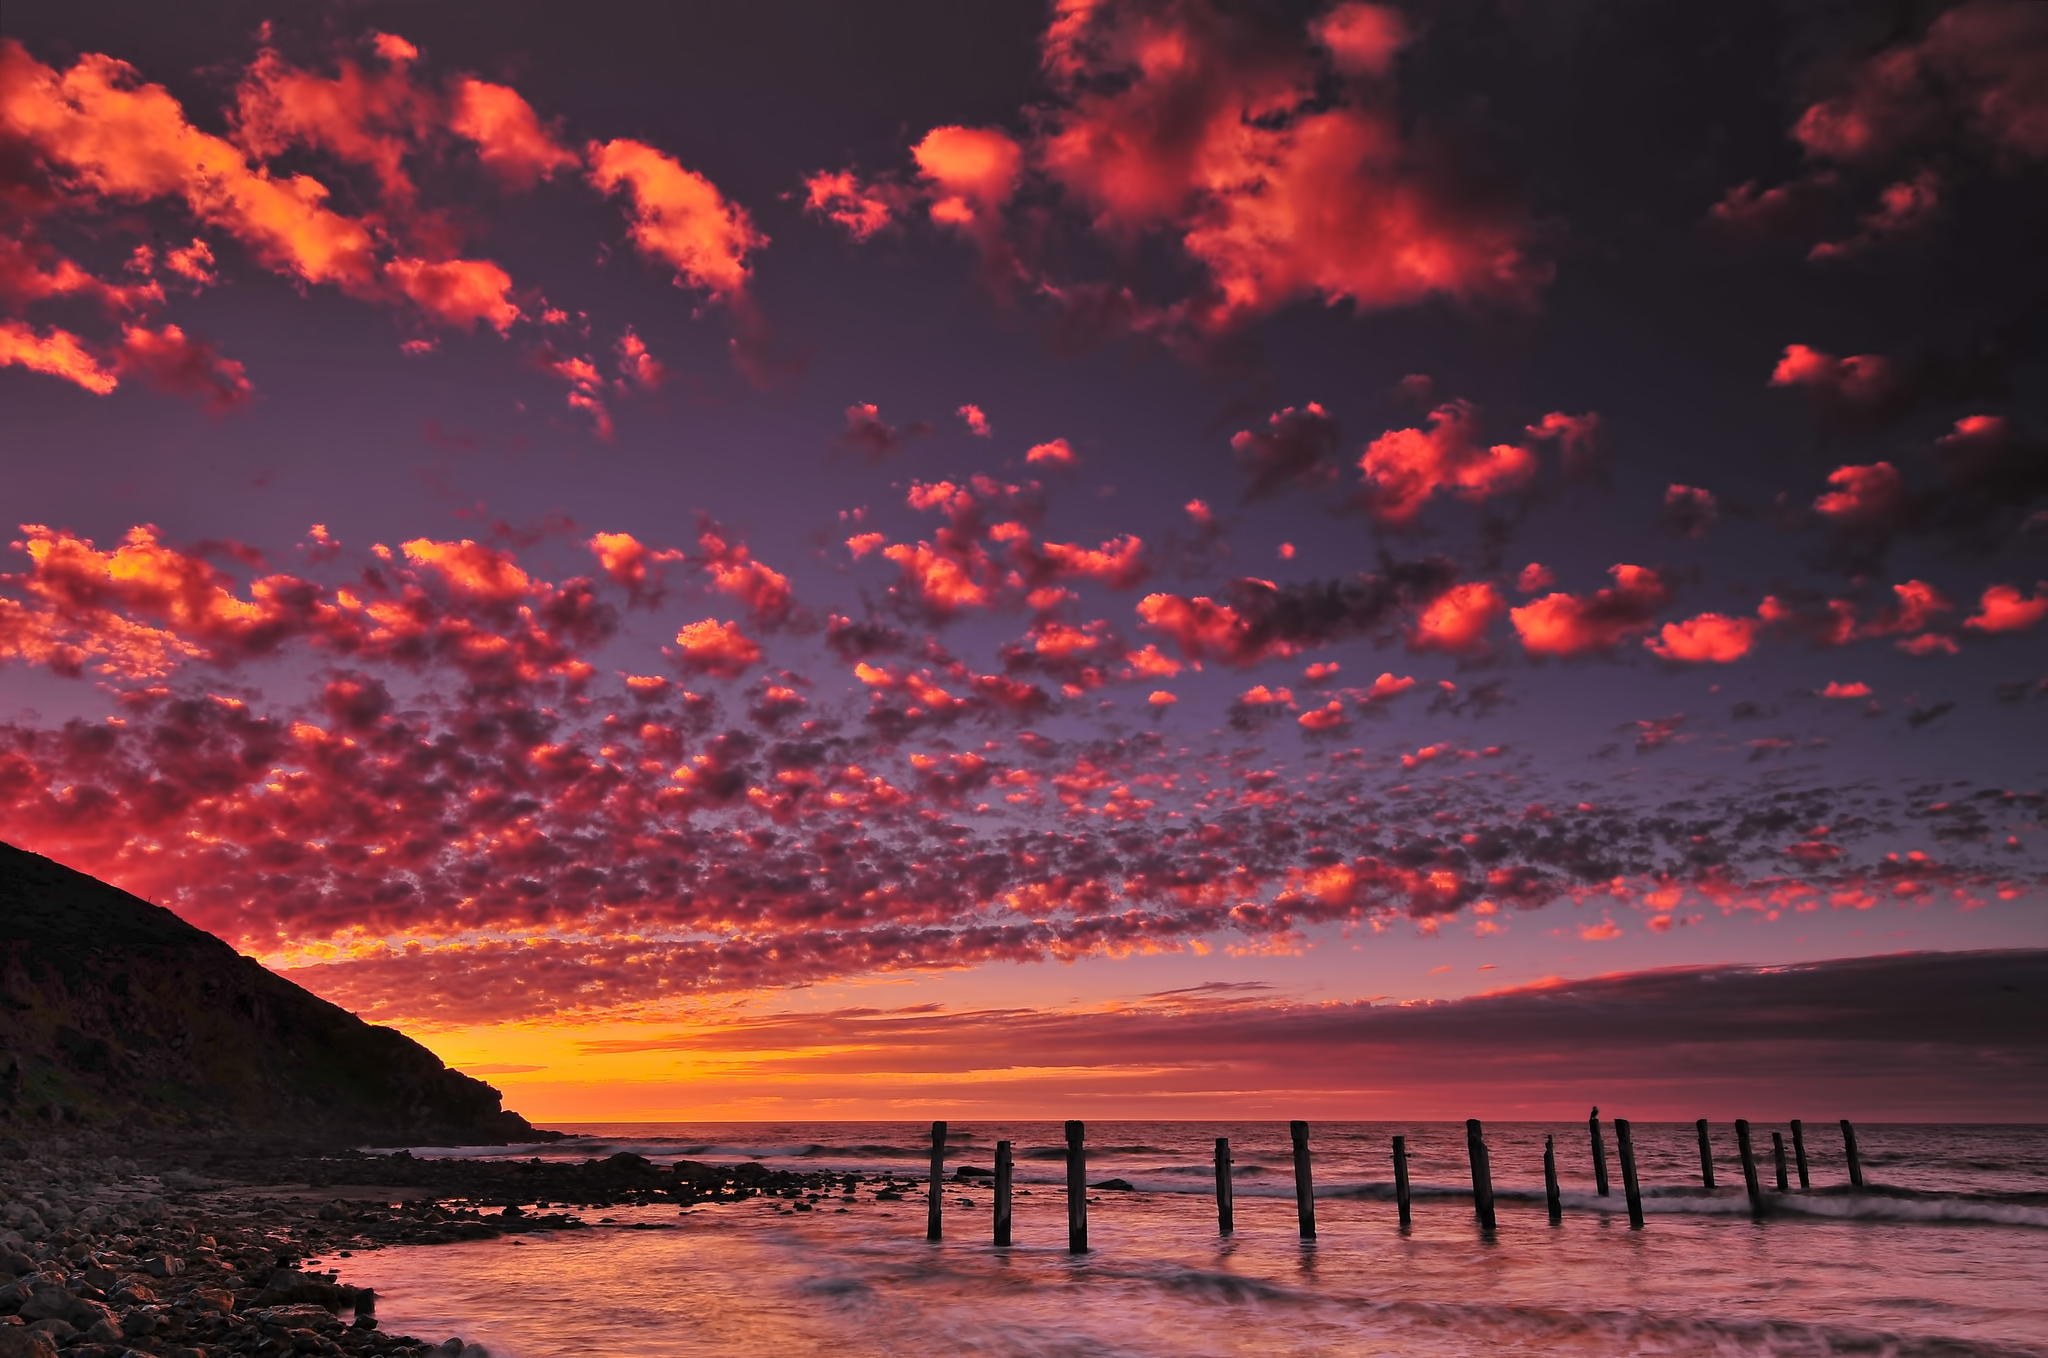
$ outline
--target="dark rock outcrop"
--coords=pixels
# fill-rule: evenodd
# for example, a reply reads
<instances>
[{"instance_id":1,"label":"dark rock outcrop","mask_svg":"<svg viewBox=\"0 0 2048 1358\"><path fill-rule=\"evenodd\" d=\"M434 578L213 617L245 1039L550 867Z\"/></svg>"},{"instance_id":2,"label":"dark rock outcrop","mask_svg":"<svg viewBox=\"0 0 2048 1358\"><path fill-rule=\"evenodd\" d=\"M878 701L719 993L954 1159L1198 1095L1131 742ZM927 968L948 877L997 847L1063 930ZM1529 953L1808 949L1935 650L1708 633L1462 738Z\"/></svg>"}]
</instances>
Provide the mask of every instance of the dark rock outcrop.
<instances>
[{"instance_id":1,"label":"dark rock outcrop","mask_svg":"<svg viewBox=\"0 0 2048 1358\"><path fill-rule=\"evenodd\" d=\"M487 1084L448 1069L431 1052L395 1030L370 1025L269 971L169 912L52 861L0 843L0 1125L67 1123L134 1130L229 1130L320 1142L499 1143L543 1138Z\"/></svg>"}]
</instances>

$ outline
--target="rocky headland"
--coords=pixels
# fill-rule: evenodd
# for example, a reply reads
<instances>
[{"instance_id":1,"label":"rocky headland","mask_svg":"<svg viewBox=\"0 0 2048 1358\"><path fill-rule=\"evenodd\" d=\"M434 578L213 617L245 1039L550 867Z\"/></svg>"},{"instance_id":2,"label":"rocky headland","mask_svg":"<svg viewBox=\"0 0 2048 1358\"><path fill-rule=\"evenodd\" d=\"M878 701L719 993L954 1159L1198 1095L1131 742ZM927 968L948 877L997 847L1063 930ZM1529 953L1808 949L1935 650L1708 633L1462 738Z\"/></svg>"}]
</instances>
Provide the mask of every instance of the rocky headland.
<instances>
[{"instance_id":1,"label":"rocky headland","mask_svg":"<svg viewBox=\"0 0 2048 1358\"><path fill-rule=\"evenodd\" d=\"M46 859L0 843L0 1358L224 1358L228 1355L482 1355L478 1346L389 1335L377 1325L374 1292L343 1285L309 1263L389 1246L608 1228L602 1209L774 1199L776 1211L808 1211L857 1199L848 1177L616 1155L582 1162L430 1158L353 1149L364 1145L545 1145L558 1138L504 1109L497 1089L454 1071L402 1033L368 1024L276 975L173 914ZM896 1197L906 1185L880 1179L879 1196Z\"/></svg>"}]
</instances>

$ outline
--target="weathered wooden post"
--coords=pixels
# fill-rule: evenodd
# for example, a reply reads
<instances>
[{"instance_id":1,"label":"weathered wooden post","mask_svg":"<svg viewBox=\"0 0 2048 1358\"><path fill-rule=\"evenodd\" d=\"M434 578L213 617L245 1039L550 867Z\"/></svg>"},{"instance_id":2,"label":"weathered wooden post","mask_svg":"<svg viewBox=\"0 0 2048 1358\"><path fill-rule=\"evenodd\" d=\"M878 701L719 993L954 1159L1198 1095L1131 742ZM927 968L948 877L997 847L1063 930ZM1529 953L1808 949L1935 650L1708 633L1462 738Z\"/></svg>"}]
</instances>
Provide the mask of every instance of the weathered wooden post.
<instances>
[{"instance_id":1,"label":"weathered wooden post","mask_svg":"<svg viewBox=\"0 0 2048 1358\"><path fill-rule=\"evenodd\" d=\"M1084 1143L1085 1129L1082 1120L1070 1120L1065 1123L1069 1243L1070 1253L1088 1252L1086 1165Z\"/></svg>"},{"instance_id":2,"label":"weathered wooden post","mask_svg":"<svg viewBox=\"0 0 2048 1358\"><path fill-rule=\"evenodd\" d=\"M1300 1238L1311 1241L1316 1238L1315 1211L1307 1121L1294 1120L1290 1124Z\"/></svg>"},{"instance_id":3,"label":"weathered wooden post","mask_svg":"<svg viewBox=\"0 0 2048 1358\"><path fill-rule=\"evenodd\" d=\"M1215 1138L1215 1176L1216 1198L1219 1230L1224 1236L1234 1232L1234 1216L1232 1162L1228 1137Z\"/></svg>"},{"instance_id":4,"label":"weathered wooden post","mask_svg":"<svg viewBox=\"0 0 2048 1358\"><path fill-rule=\"evenodd\" d=\"M1701 1118L1696 1121L1696 1127L1703 1187L1710 1192L1716 1188L1712 1156L1708 1119Z\"/></svg>"},{"instance_id":5,"label":"weathered wooden post","mask_svg":"<svg viewBox=\"0 0 2048 1358\"><path fill-rule=\"evenodd\" d=\"M1782 1194L1789 1192L1785 1144L1783 1134L1774 1130L1772 1134L1776 1192Z\"/></svg>"},{"instance_id":6,"label":"weathered wooden post","mask_svg":"<svg viewBox=\"0 0 2048 1358\"><path fill-rule=\"evenodd\" d=\"M1408 1161L1405 1136L1397 1135L1392 1138L1392 1155L1395 1179L1395 1187L1399 1224L1405 1230L1411 1226L1411 1196Z\"/></svg>"},{"instance_id":7,"label":"weathered wooden post","mask_svg":"<svg viewBox=\"0 0 2048 1358\"><path fill-rule=\"evenodd\" d=\"M1010 1246L1012 1241L1013 1197L1013 1145L1011 1141L1002 1140L997 1143L995 1153L995 1194L993 1228L993 1244L997 1246Z\"/></svg>"},{"instance_id":8,"label":"weathered wooden post","mask_svg":"<svg viewBox=\"0 0 2048 1358\"><path fill-rule=\"evenodd\" d=\"M1752 1144L1750 1125L1746 1119L1738 1119L1735 1124L1739 1155L1744 1177L1745 1187L1753 1214L1760 1219L1765 1213L1765 1203L1759 1180Z\"/></svg>"},{"instance_id":9,"label":"weathered wooden post","mask_svg":"<svg viewBox=\"0 0 2048 1358\"><path fill-rule=\"evenodd\" d=\"M1640 1229L1644 1225L1640 1190L1628 1120L1616 1118L1614 1122L1616 1142L1621 1163L1627 1208L1632 1228Z\"/></svg>"},{"instance_id":10,"label":"weathered wooden post","mask_svg":"<svg viewBox=\"0 0 2048 1358\"><path fill-rule=\"evenodd\" d=\"M1546 1202L1549 1220L1554 1225L1560 1224L1562 1215L1561 1197L1556 1167L1553 1136L1546 1135L1544 1155L1544 1167Z\"/></svg>"},{"instance_id":11,"label":"weathered wooden post","mask_svg":"<svg viewBox=\"0 0 2048 1358\"><path fill-rule=\"evenodd\" d=\"M1588 1120L1590 1141L1597 1195L1603 1197L1609 1196L1609 1184L1606 1153L1597 1105L1592 1110Z\"/></svg>"},{"instance_id":12,"label":"weathered wooden post","mask_svg":"<svg viewBox=\"0 0 2048 1358\"><path fill-rule=\"evenodd\" d=\"M1490 1163L1480 1120L1468 1119L1466 1124L1470 1165L1473 1188L1475 1213L1481 1227L1490 1232L1497 1227L1490 1173Z\"/></svg>"},{"instance_id":13,"label":"weathered wooden post","mask_svg":"<svg viewBox=\"0 0 2048 1358\"><path fill-rule=\"evenodd\" d=\"M1810 1191L1810 1176L1801 1120L1794 1119L1790 1122L1797 1173L1801 1192Z\"/></svg>"},{"instance_id":14,"label":"weathered wooden post","mask_svg":"<svg viewBox=\"0 0 2048 1358\"><path fill-rule=\"evenodd\" d=\"M1860 1189L1864 1187L1864 1180L1855 1133L1850 1120L1842 1119L1840 1123L1850 1178L1851 1187Z\"/></svg>"},{"instance_id":15,"label":"weathered wooden post","mask_svg":"<svg viewBox=\"0 0 2048 1358\"><path fill-rule=\"evenodd\" d=\"M946 1136L946 1122L934 1121L931 1125L930 1172L927 1240L936 1242L942 1238L941 1218L942 1214L943 1172Z\"/></svg>"}]
</instances>

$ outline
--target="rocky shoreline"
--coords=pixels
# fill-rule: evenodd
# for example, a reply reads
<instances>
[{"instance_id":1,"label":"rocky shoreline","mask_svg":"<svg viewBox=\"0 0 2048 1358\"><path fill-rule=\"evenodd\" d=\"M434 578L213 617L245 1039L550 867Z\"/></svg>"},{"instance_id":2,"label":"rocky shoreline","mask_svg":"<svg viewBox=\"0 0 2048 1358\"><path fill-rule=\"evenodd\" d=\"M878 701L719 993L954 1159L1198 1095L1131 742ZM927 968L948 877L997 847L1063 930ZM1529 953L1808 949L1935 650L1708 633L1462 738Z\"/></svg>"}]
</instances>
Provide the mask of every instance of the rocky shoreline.
<instances>
[{"instance_id":1,"label":"rocky shoreline","mask_svg":"<svg viewBox=\"0 0 2048 1358\"><path fill-rule=\"evenodd\" d=\"M105 1138L57 1142L0 1147L0 1358L224 1358L228 1355L489 1355L481 1345L392 1335L377 1327L374 1290L343 1285L307 1261L396 1246L592 1228L587 1209L777 1199L777 1210L795 1212L850 1205L864 1186L884 1201L902 1195L915 1181L681 1161L659 1164L631 1154L582 1162L450 1160L213 1141L122 1146Z\"/></svg>"}]
</instances>

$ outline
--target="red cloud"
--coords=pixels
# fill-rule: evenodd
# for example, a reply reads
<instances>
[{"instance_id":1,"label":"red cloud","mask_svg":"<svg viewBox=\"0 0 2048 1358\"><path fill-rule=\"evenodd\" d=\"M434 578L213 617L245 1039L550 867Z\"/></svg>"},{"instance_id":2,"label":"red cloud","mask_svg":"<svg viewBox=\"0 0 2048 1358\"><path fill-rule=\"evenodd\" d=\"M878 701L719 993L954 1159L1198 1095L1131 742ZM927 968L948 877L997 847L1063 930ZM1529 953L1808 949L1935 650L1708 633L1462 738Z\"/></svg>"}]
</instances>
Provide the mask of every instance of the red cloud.
<instances>
[{"instance_id":1,"label":"red cloud","mask_svg":"<svg viewBox=\"0 0 2048 1358\"><path fill-rule=\"evenodd\" d=\"M1800 386L1810 388L1821 401L1853 408L1867 408L1881 405L1895 398L1902 382L1896 366L1884 356L1865 354L1840 358L1801 344L1788 345L1770 377L1771 386Z\"/></svg>"},{"instance_id":2,"label":"red cloud","mask_svg":"<svg viewBox=\"0 0 2048 1358\"><path fill-rule=\"evenodd\" d=\"M1806 108L1792 133L1811 156L1862 163L1906 151L1935 137L1953 115L1995 149L2014 158L2048 158L2048 96L2041 75L2048 67L2048 15L2027 0L1969 0L1937 16L1919 40L1887 48L1852 70L1845 90Z\"/></svg>"},{"instance_id":3,"label":"red cloud","mask_svg":"<svg viewBox=\"0 0 2048 1358\"><path fill-rule=\"evenodd\" d=\"M958 406L956 413L966 424L970 433L978 437L991 437L992 427L987 415L979 406L969 403Z\"/></svg>"},{"instance_id":4,"label":"red cloud","mask_svg":"<svg viewBox=\"0 0 2048 1358\"><path fill-rule=\"evenodd\" d=\"M851 171L829 172L820 171L804 179L807 212L828 218L843 227L857 240L866 240L889 225L897 209L899 194L884 186L863 184Z\"/></svg>"},{"instance_id":5,"label":"red cloud","mask_svg":"<svg viewBox=\"0 0 2048 1358\"><path fill-rule=\"evenodd\" d=\"M1527 299L1548 275L1527 258L1519 214L1457 190L1447 180L1448 157L1410 144L1389 106L1373 101L1327 105L1317 100L1318 63L1307 48L1288 54L1257 41L1209 3L1189 3L1162 10L1077 7L1056 16L1045 38L1048 67L1059 77L1068 100L1049 114L1038 157L1048 173L1095 214L1097 228L1116 235L1166 227L1209 275L1210 289L1192 312L1199 325L1219 329L1309 295L1366 309L1408 305L1433 295ZM1397 41L1392 22L1359 5L1331 13L1315 30L1338 64L1355 71L1382 64Z\"/></svg>"},{"instance_id":6,"label":"red cloud","mask_svg":"<svg viewBox=\"0 0 2048 1358\"><path fill-rule=\"evenodd\" d=\"M1528 654L1566 657L1613 649L1620 641L1649 629L1654 612L1669 600L1669 590L1654 570L1623 564L1609 568L1616 584L1584 597L1555 592L1511 610L1511 620Z\"/></svg>"},{"instance_id":7,"label":"red cloud","mask_svg":"<svg viewBox=\"0 0 2048 1358\"><path fill-rule=\"evenodd\" d=\"M714 589L744 603L757 621L768 626L778 625L788 617L792 603L792 591L788 578L754 558L745 544L729 539L724 530L713 524L705 527L698 537L698 548Z\"/></svg>"},{"instance_id":8,"label":"red cloud","mask_svg":"<svg viewBox=\"0 0 2048 1358\"><path fill-rule=\"evenodd\" d=\"M1078 458L1071 445L1065 438L1058 438L1035 445L1027 450L1025 457L1026 463L1059 468L1069 468L1077 464Z\"/></svg>"},{"instance_id":9,"label":"red cloud","mask_svg":"<svg viewBox=\"0 0 2048 1358\"><path fill-rule=\"evenodd\" d=\"M746 210L728 201L711 182L650 145L625 138L589 145L589 179L602 191L628 198L629 233L642 253L674 267L676 286L700 289L718 300L731 301L743 295L750 273L748 254L767 244L767 238L756 231Z\"/></svg>"},{"instance_id":10,"label":"red cloud","mask_svg":"<svg viewBox=\"0 0 2048 1358\"><path fill-rule=\"evenodd\" d=\"M1730 663L1747 655L1752 648L1760 623L1755 619L1704 612L1690 619L1664 624L1657 636L1645 639L1645 646L1664 660L1687 663Z\"/></svg>"},{"instance_id":11,"label":"red cloud","mask_svg":"<svg viewBox=\"0 0 2048 1358\"><path fill-rule=\"evenodd\" d=\"M1664 522L1671 531L1688 538L1703 538L1718 516L1718 502L1711 492L1697 487L1674 484L1667 487L1663 505Z\"/></svg>"},{"instance_id":12,"label":"red cloud","mask_svg":"<svg viewBox=\"0 0 2048 1358\"><path fill-rule=\"evenodd\" d=\"M1830 473L1826 481L1833 489L1814 499L1813 508L1819 513L1843 525L1875 524L1890 520L1904 503L1904 480L1893 465L1886 461L1868 465L1844 465Z\"/></svg>"},{"instance_id":13,"label":"red cloud","mask_svg":"<svg viewBox=\"0 0 2048 1358\"><path fill-rule=\"evenodd\" d=\"M1242 497L1246 502L1261 499L1290 484L1313 489L1336 480L1337 425L1321 404L1310 402L1301 408L1289 407L1270 416L1264 430L1241 430L1232 436L1231 447L1250 478Z\"/></svg>"},{"instance_id":14,"label":"red cloud","mask_svg":"<svg viewBox=\"0 0 2048 1358\"><path fill-rule=\"evenodd\" d=\"M667 380L668 371L665 365L651 353L645 343L629 325L622 333L615 346L615 351L621 372L628 381L644 390L657 390Z\"/></svg>"},{"instance_id":15,"label":"red cloud","mask_svg":"<svg viewBox=\"0 0 2048 1358\"><path fill-rule=\"evenodd\" d=\"M899 427L889 424L881 418L878 406L873 403L857 403L847 406L844 413L845 425L840 437L842 441L867 453L869 457L877 461L895 452L908 440L929 432L930 426L920 421Z\"/></svg>"},{"instance_id":16,"label":"red cloud","mask_svg":"<svg viewBox=\"0 0 2048 1358\"><path fill-rule=\"evenodd\" d=\"M1964 620L1964 627L1988 633L2003 633L2030 629L2048 616L2048 582L2037 582L2035 595L2027 598L2016 586L2001 584L1993 585L1983 590L1977 612Z\"/></svg>"},{"instance_id":17,"label":"red cloud","mask_svg":"<svg viewBox=\"0 0 2048 1358\"><path fill-rule=\"evenodd\" d=\"M1382 77L1390 72L1396 54L1412 40L1412 34L1402 13L1393 7L1356 0L1344 0L1314 21L1310 29L1316 41L1329 52L1332 63L1344 75Z\"/></svg>"},{"instance_id":18,"label":"red cloud","mask_svg":"<svg viewBox=\"0 0 2048 1358\"><path fill-rule=\"evenodd\" d=\"M1439 650L1457 654L1468 654L1484 648L1486 631L1508 608L1496 586L1486 582L1465 582L1450 587L1424 607L1409 638L1410 645L1417 650Z\"/></svg>"},{"instance_id":19,"label":"red cloud","mask_svg":"<svg viewBox=\"0 0 2048 1358\"><path fill-rule=\"evenodd\" d=\"M1269 656L1290 656L1297 649L1285 640L1256 638L1252 625L1233 608L1207 597L1190 598L1162 593L1145 596L1135 607L1140 618L1148 625L1168 635L1192 660L1214 659L1240 665L1250 665Z\"/></svg>"},{"instance_id":20,"label":"red cloud","mask_svg":"<svg viewBox=\"0 0 2048 1358\"><path fill-rule=\"evenodd\" d=\"M1367 484L1367 506L1381 521L1392 524L1412 523L1432 497L1444 492L1473 502L1524 487L1535 476L1536 458L1528 449L1512 444L1483 445L1478 438L1476 413L1467 402L1454 402L1439 407L1430 415L1427 427L1390 431L1370 444L1358 462Z\"/></svg>"},{"instance_id":21,"label":"red cloud","mask_svg":"<svg viewBox=\"0 0 2048 1358\"><path fill-rule=\"evenodd\" d=\"M138 324L127 327L115 352L116 365L123 374L139 373L159 387L172 393L202 396L213 409L225 410L247 402L254 392L241 362L222 357L207 343L188 338L178 325L166 325L156 332Z\"/></svg>"}]
</instances>

